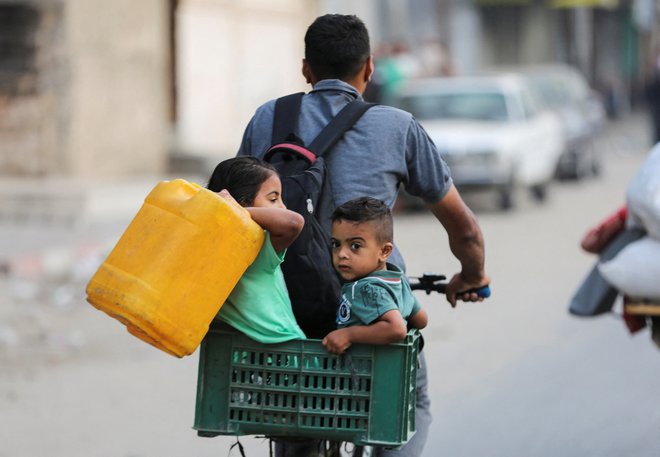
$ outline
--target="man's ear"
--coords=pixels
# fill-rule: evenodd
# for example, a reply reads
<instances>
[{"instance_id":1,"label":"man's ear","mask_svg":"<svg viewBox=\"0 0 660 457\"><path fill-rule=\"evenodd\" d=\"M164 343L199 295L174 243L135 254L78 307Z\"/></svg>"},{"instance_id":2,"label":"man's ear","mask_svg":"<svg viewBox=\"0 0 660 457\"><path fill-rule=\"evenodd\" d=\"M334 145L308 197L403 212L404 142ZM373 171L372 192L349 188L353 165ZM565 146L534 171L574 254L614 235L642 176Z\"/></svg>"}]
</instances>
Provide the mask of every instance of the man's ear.
<instances>
[{"instance_id":1,"label":"man's ear","mask_svg":"<svg viewBox=\"0 0 660 457\"><path fill-rule=\"evenodd\" d=\"M311 84L313 84L313 75L310 67L308 62L304 58L302 61L302 73L306 80L306 83Z\"/></svg>"},{"instance_id":2,"label":"man's ear","mask_svg":"<svg viewBox=\"0 0 660 457\"><path fill-rule=\"evenodd\" d=\"M372 76L374 72L374 64L373 57L369 56L366 61L365 63L364 70L364 82L366 83L370 81Z\"/></svg>"},{"instance_id":3,"label":"man's ear","mask_svg":"<svg viewBox=\"0 0 660 457\"><path fill-rule=\"evenodd\" d=\"M393 248L393 244L389 242L386 243L381 246L381 252L379 257L381 261L385 261L388 259L392 252Z\"/></svg>"}]
</instances>

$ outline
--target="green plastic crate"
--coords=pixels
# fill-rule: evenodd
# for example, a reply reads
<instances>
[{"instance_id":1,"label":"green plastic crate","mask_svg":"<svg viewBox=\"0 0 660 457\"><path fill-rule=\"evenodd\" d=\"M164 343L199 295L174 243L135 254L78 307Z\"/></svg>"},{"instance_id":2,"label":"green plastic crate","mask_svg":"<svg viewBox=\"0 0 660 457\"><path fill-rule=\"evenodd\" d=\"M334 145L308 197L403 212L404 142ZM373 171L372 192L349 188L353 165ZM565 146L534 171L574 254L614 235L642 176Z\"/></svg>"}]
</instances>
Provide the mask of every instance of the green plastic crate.
<instances>
[{"instance_id":1,"label":"green plastic crate","mask_svg":"<svg viewBox=\"0 0 660 457\"><path fill-rule=\"evenodd\" d=\"M419 333L411 330L404 342L387 345L354 345L342 356L330 355L318 340L298 340L269 345L261 344L231 329L212 326L201 346L194 427L200 436L235 435L265 435L273 437L300 437L352 442L361 445L398 447L407 442L415 433L415 405L417 361Z\"/></svg>"}]
</instances>

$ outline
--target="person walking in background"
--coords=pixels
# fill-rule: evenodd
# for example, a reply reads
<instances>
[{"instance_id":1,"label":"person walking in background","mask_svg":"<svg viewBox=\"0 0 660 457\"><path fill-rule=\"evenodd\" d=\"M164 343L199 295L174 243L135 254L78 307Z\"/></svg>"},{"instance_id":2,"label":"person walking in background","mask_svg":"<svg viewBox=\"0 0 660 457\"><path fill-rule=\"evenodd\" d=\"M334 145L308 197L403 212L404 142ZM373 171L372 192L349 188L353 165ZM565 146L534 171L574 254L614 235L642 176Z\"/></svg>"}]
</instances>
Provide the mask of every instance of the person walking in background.
<instances>
[{"instance_id":1,"label":"person walking in background","mask_svg":"<svg viewBox=\"0 0 660 457\"><path fill-rule=\"evenodd\" d=\"M456 75L456 71L454 67L448 46L442 41L432 38L428 38L422 42L420 54L420 58L422 66L422 76L427 77L447 77Z\"/></svg>"},{"instance_id":2,"label":"person walking in background","mask_svg":"<svg viewBox=\"0 0 660 457\"><path fill-rule=\"evenodd\" d=\"M390 104L397 94L401 86L410 80L422 76L423 72L423 64L416 55L412 53L409 46L404 42L396 42L392 43L380 45L377 55L372 58L374 69L371 79L365 90L362 94L365 100L376 103L381 103Z\"/></svg>"},{"instance_id":3,"label":"person walking in background","mask_svg":"<svg viewBox=\"0 0 660 457\"><path fill-rule=\"evenodd\" d=\"M447 299L454 307L457 300L481 301L476 293L464 292L487 285L490 280L485 271L484 239L476 218L464 202L453 184L448 167L427 134L410 113L384 105L376 105L366 112L324 158L327 164L334 203L340 205L356 197L367 196L383 200L390 209L395 203L400 185L410 194L421 198L448 234L450 250L460 263L462 270L451 277L447 287ZM355 99L361 99L374 70L367 28L359 18L353 15L328 14L317 18L309 27L305 35L305 54L302 64L302 74L313 89L303 97L296 135L307 145L342 108ZM417 385L416 435L400 450L378 450L379 455L420 456L426 441L431 420L426 377L426 364L422 353ZM238 154L262 157L273 141L272 135L275 99L259 107L246 128ZM318 455L318 444L281 442L276 444L276 456ZM404 259L395 245L389 261L405 272ZM338 303L327 303L336 309Z\"/></svg>"}]
</instances>

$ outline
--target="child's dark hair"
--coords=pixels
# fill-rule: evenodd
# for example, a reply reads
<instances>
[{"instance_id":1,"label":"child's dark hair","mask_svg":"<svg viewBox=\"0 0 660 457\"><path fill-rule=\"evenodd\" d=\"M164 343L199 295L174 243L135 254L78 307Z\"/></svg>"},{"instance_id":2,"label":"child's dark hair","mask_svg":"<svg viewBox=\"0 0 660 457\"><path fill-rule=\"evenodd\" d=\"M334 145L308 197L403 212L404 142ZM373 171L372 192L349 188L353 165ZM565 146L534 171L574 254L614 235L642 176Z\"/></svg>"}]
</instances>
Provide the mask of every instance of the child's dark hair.
<instances>
[{"instance_id":1,"label":"child's dark hair","mask_svg":"<svg viewBox=\"0 0 660 457\"><path fill-rule=\"evenodd\" d=\"M214 170L206 188L217 193L225 188L241 206L248 206L252 205L256 196L264 181L273 175L278 174L275 168L270 164L252 156L241 156L225 160L219 163Z\"/></svg>"},{"instance_id":2,"label":"child's dark hair","mask_svg":"<svg viewBox=\"0 0 660 457\"><path fill-rule=\"evenodd\" d=\"M376 237L381 242L393 242L393 220L391 211L387 205L381 200L369 197L360 197L351 200L343 204L336 208L331 217L332 223L342 220L357 223L373 222L376 229Z\"/></svg>"},{"instance_id":3,"label":"child's dark hair","mask_svg":"<svg viewBox=\"0 0 660 457\"><path fill-rule=\"evenodd\" d=\"M356 15L327 14L319 17L309 26L305 35L305 58L315 76L319 79L345 79L355 75L371 54L369 36L366 26Z\"/></svg>"}]
</instances>

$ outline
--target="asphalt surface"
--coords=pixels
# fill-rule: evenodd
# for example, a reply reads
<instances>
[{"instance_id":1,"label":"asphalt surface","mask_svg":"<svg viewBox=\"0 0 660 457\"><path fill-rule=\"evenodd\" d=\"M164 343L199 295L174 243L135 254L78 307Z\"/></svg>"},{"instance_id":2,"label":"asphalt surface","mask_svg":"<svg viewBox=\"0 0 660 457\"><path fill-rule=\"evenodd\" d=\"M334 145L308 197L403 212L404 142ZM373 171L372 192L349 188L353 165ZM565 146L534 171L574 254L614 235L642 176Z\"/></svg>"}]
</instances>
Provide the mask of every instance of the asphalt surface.
<instances>
[{"instance_id":1,"label":"asphalt surface","mask_svg":"<svg viewBox=\"0 0 660 457\"><path fill-rule=\"evenodd\" d=\"M552 184L548 201L539 206L521 191L517 210L507 213L497 211L488 193L465 197L477 214L486 237L488 273L492 276L493 297L481 304L463 304L452 310L441 296L420 296L432 322L425 333L434 420L424 457L447 456L603 457L660 455L660 350L650 341L648 329L631 336L616 314L595 318L577 318L567 314L568 299L596 260L578 249L581 235L625 201L625 188L643 160L648 147L645 118L636 116L609 126L598 144L606 162L600 179ZM0 457L94 457L207 456L228 455L233 438L199 438L192 429L197 371L197 353L182 360L166 355L130 336L121 325L83 302L85 281L122 232L157 176L134 181L97 186L93 196L86 193L84 211L62 218L44 211L21 222L4 213L0 230ZM395 236L406 257L411 276L427 271L451 274L457 269L440 226L427 214L397 214ZM248 455L268 455L263 438L242 437Z\"/></svg>"}]
</instances>

